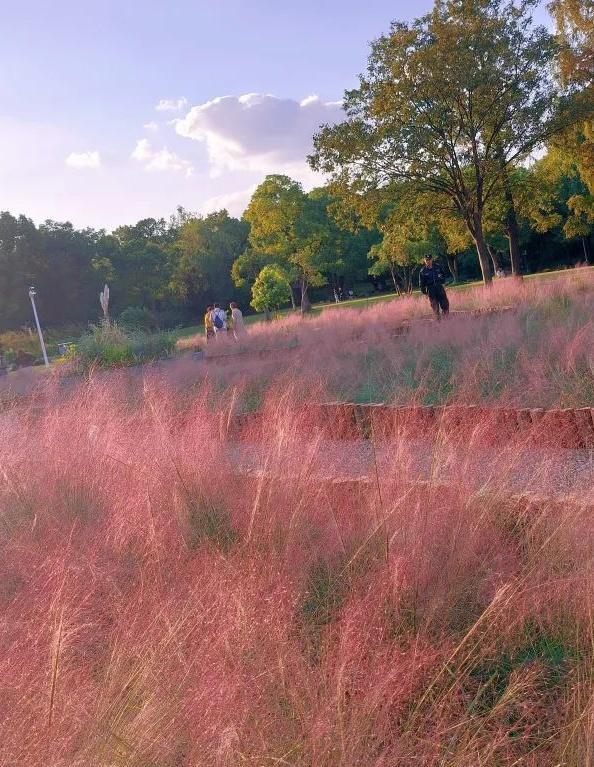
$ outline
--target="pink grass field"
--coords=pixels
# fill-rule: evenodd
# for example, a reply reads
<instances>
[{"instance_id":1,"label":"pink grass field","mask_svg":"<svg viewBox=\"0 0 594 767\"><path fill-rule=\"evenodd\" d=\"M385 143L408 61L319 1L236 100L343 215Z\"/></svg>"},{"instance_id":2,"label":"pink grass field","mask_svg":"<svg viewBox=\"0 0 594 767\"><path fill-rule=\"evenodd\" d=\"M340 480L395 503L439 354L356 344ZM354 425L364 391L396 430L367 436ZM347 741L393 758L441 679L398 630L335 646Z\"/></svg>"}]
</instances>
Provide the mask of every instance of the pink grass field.
<instances>
[{"instance_id":1,"label":"pink grass field","mask_svg":"<svg viewBox=\"0 0 594 767\"><path fill-rule=\"evenodd\" d=\"M577 269L548 282L501 280L486 295L482 288L451 292L452 316L440 325L431 319L427 300L420 297L402 298L361 309L334 308L304 322L297 314L270 324L258 323L240 344L220 342L208 348L209 361L202 367L180 362L176 371L179 381L208 378L217 388L248 384L253 394L263 394L273 382L303 380L306 394L314 382L322 386L330 399L367 402L443 404L452 400L531 407L594 406L593 369L594 327L594 269ZM202 343L202 338L180 342L183 349ZM471 317L467 312L481 309L486 313Z\"/></svg>"},{"instance_id":2,"label":"pink grass field","mask_svg":"<svg viewBox=\"0 0 594 767\"><path fill-rule=\"evenodd\" d=\"M514 312L481 316L453 316L445 323L413 322L406 336L393 332L402 322L426 313L426 304L411 298L361 311L332 310L303 323L295 318L252 329L239 354L198 363L185 359L140 370L97 374L75 385L51 380L29 402L0 411L0 767L223 767L289 765L302 767L483 766L578 767L594 764L594 469L592 452L513 442L491 448L443 431L433 441L399 436L337 443L311 417L311 403L329 400L593 407L594 279L576 272L549 285L506 283L455 296L453 309L513 306ZM233 427L237 413L256 408L265 415L239 442Z\"/></svg>"}]
</instances>

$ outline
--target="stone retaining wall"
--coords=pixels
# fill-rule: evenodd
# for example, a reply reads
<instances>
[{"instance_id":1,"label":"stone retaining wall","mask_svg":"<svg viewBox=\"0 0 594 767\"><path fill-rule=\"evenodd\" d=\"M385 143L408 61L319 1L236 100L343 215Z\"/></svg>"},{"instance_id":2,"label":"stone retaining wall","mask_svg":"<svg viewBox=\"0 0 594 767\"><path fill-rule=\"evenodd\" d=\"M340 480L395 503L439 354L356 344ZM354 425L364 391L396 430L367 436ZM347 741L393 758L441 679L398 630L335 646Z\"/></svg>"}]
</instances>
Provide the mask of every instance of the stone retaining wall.
<instances>
[{"instance_id":1,"label":"stone retaining wall","mask_svg":"<svg viewBox=\"0 0 594 767\"><path fill-rule=\"evenodd\" d=\"M594 504L590 501L583 503L575 498L567 497L558 497L554 498L536 493L522 493L518 494L500 495L486 494L466 498L477 505L500 504L502 508L512 509L520 515L526 514L530 519L541 513L545 513L560 519L565 514L584 514L590 516L594 513ZM411 504L422 504L433 503L438 498L440 505L460 498L459 488L454 485L437 481L404 481L395 482L380 482L381 494L386 502L406 496ZM316 478L315 486L318 492L323 491L326 497L337 502L346 494L357 503L357 499L372 496L377 493L377 481L370 477L350 478L328 478ZM284 488L291 484L291 478L286 476L273 478L264 472L246 472L242 477L246 484L252 486L264 479L269 482L280 482Z\"/></svg>"},{"instance_id":2,"label":"stone retaining wall","mask_svg":"<svg viewBox=\"0 0 594 767\"><path fill-rule=\"evenodd\" d=\"M455 405L440 407L398 407L381 404L364 405L342 402L332 402L306 406L296 414L294 428L303 434L321 429L327 438L342 440L366 438L392 439L397 437L412 438L438 438L442 436L449 439L489 446L516 442L538 448L594 449L594 408L562 409L547 410L539 408L525 409ZM261 414L236 415L232 430L237 437L247 436L264 427Z\"/></svg>"}]
</instances>

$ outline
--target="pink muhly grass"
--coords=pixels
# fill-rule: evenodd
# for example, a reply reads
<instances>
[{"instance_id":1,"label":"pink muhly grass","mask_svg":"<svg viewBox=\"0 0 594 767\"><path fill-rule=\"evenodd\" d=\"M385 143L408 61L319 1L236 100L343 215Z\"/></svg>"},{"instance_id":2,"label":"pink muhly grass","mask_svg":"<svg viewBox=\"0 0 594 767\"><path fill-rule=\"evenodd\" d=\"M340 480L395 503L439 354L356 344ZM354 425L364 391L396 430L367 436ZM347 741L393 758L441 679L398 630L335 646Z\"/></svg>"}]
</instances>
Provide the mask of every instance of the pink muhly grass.
<instances>
[{"instance_id":1,"label":"pink muhly grass","mask_svg":"<svg viewBox=\"0 0 594 767\"><path fill-rule=\"evenodd\" d=\"M588 360L590 289L570 282L565 287L496 286L493 301L517 300L519 313L414 325L407 336L394 337L388 332L401 314L391 304L361 312L334 310L308 321L285 320L283 342L298 332L301 346L290 356L213 362L205 383L185 360L145 371L95 376L71 390L46 388L29 407L0 412L0 710L0 765L173 765L289 764L298 766L526 764L588 763L591 758L593 682L592 467L581 452L542 446L527 436L493 445L488 411L470 434L453 423L432 433L384 435L374 426L363 440L337 409L332 419L315 405L386 380L385 394L401 402L423 402L437 394L451 402L522 402L520 385L530 386L527 396L554 404L586 391L566 388ZM275 325L254 331L255 341L278 341ZM496 371L502 377L497 388L486 389ZM506 348L516 361L510 375Z\"/></svg>"}]
</instances>

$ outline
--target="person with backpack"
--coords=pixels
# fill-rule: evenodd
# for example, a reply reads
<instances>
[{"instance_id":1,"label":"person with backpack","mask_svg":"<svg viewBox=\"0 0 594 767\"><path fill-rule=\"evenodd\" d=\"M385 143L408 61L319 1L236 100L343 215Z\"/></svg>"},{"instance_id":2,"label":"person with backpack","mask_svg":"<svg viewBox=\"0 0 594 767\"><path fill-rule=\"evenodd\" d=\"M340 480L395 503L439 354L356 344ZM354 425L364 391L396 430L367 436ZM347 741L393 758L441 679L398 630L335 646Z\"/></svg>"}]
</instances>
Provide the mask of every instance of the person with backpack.
<instances>
[{"instance_id":1,"label":"person with backpack","mask_svg":"<svg viewBox=\"0 0 594 767\"><path fill-rule=\"evenodd\" d=\"M215 336L218 337L219 333L225 333L227 328L227 319L225 311L222 309L218 303L215 303L213 309L211 313L212 323L214 328Z\"/></svg>"},{"instance_id":2,"label":"person with backpack","mask_svg":"<svg viewBox=\"0 0 594 767\"><path fill-rule=\"evenodd\" d=\"M431 254L424 255L424 265L420 271L419 280L420 289L423 294L428 296L433 311L437 320L447 316L449 312L449 301L444 286L446 278L444 273L440 265L435 263Z\"/></svg>"}]
</instances>

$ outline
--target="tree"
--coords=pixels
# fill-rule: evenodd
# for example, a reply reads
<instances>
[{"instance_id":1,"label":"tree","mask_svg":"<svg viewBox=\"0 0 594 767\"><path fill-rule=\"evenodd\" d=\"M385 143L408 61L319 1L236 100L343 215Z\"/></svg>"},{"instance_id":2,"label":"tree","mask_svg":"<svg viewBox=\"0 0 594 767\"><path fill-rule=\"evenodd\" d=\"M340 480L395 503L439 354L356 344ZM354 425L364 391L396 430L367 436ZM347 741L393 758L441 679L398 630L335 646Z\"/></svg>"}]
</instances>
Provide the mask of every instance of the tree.
<instances>
[{"instance_id":1,"label":"tree","mask_svg":"<svg viewBox=\"0 0 594 767\"><path fill-rule=\"evenodd\" d=\"M537 232L547 232L559 228L567 240L580 239L585 263L590 262L589 239L594 229L594 221L588 203L588 191L575 166L555 151L549 153L537 163L533 169L519 173L521 184L518 196L520 210ZM583 201L584 208L579 207Z\"/></svg>"},{"instance_id":2,"label":"tree","mask_svg":"<svg viewBox=\"0 0 594 767\"><path fill-rule=\"evenodd\" d=\"M251 304L256 311L262 312L266 312L267 317L271 309L277 310L284 304L288 303L290 298L290 285L286 275L278 265L271 264L266 266L261 270L252 287L252 299Z\"/></svg>"},{"instance_id":3,"label":"tree","mask_svg":"<svg viewBox=\"0 0 594 767\"><path fill-rule=\"evenodd\" d=\"M328 187L320 187L309 192L308 197L317 210L319 225L322 232L320 246L322 251L324 271L334 288L344 288L345 280L353 283L366 277L367 273L367 255L371 246L379 241L380 235L375 227L368 228L360 222L355 226L335 215L336 207L339 201Z\"/></svg>"},{"instance_id":4,"label":"tree","mask_svg":"<svg viewBox=\"0 0 594 767\"><path fill-rule=\"evenodd\" d=\"M549 148L549 153L560 174L570 177L575 173L579 174L585 188L572 196L568 202L569 209L572 215L566 226L566 231L580 237L587 257L587 238L594 224L594 119L592 114L594 110L594 3L590 0L554 0L548 6L555 20L560 45L559 62L560 74L566 85L584 89L591 107L584 121L575 125L554 140Z\"/></svg>"},{"instance_id":5,"label":"tree","mask_svg":"<svg viewBox=\"0 0 594 767\"><path fill-rule=\"evenodd\" d=\"M269 175L254 192L243 218L250 224L249 244L253 252L265 255L281 266L291 282L298 281L301 292L301 312L307 312L310 307L308 292L309 286L322 286L326 281L324 271L328 254L324 246L324 221L319 208L304 192L299 183L284 175Z\"/></svg>"},{"instance_id":6,"label":"tree","mask_svg":"<svg viewBox=\"0 0 594 767\"><path fill-rule=\"evenodd\" d=\"M186 220L171 247L171 255L173 266L170 288L174 294L187 301L197 310L201 304L215 300L225 302L232 300L236 297L233 283L231 279L231 270L233 263L246 247L249 227L246 222L230 217L225 209L202 217L194 217Z\"/></svg>"},{"instance_id":7,"label":"tree","mask_svg":"<svg viewBox=\"0 0 594 767\"><path fill-rule=\"evenodd\" d=\"M168 248L172 239L171 232L164 219L146 218L133 225L120 226L110 235L103 235L97 245L97 252L93 262L100 281L109 283L112 290L112 303L118 312L130 306L146 307L152 309L169 294L168 287L171 276L171 264Z\"/></svg>"},{"instance_id":8,"label":"tree","mask_svg":"<svg viewBox=\"0 0 594 767\"><path fill-rule=\"evenodd\" d=\"M433 12L410 24L394 23L389 34L373 42L367 73L361 77L359 87L345 94L344 107L348 118L336 126L324 126L314 139L314 153L309 159L313 168L330 174L362 194L402 179L423 190L449 199L464 222L476 247L485 284L492 279L483 226L484 209L490 197L502 188L507 171L551 136L576 119L578 101L561 98L550 70L558 49L552 36L542 27L533 27L530 14L537 0L437 0Z\"/></svg>"},{"instance_id":9,"label":"tree","mask_svg":"<svg viewBox=\"0 0 594 767\"><path fill-rule=\"evenodd\" d=\"M415 243L407 242L401 240L398 232L387 232L381 242L373 246L369 252L369 259L373 262L369 270L370 275L381 276L389 272L395 289L398 294L412 292L414 271L419 267L422 260L422 255Z\"/></svg>"},{"instance_id":10,"label":"tree","mask_svg":"<svg viewBox=\"0 0 594 767\"><path fill-rule=\"evenodd\" d=\"M548 7L555 21L557 31L561 44L559 55L559 63L561 75L566 81L577 82L590 87L594 84L594 5L591 0L552 0Z\"/></svg>"},{"instance_id":11,"label":"tree","mask_svg":"<svg viewBox=\"0 0 594 767\"><path fill-rule=\"evenodd\" d=\"M39 258L40 240L39 234L32 220L21 215L17 218L3 211L0 215L0 326L6 328L17 326L30 318L30 305L27 291L29 286L33 284L40 288L38 279L40 270L45 270ZM40 293L45 293L42 287Z\"/></svg>"}]
</instances>

